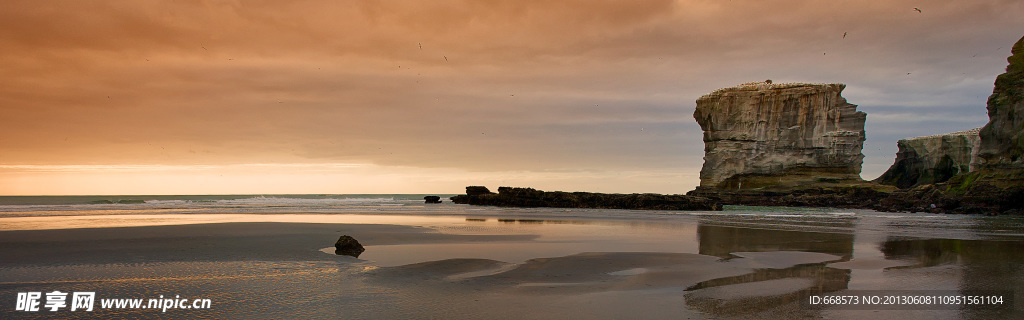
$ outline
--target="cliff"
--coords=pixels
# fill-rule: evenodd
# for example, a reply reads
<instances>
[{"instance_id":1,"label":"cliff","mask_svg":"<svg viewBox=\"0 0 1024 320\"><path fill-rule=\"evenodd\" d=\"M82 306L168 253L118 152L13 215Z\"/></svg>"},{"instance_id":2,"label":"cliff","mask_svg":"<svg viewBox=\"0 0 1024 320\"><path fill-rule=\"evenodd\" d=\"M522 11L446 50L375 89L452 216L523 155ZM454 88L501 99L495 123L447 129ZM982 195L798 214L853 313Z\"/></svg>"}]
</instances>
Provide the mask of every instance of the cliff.
<instances>
[{"instance_id":1,"label":"cliff","mask_svg":"<svg viewBox=\"0 0 1024 320\"><path fill-rule=\"evenodd\" d=\"M877 209L888 211L912 211L993 214L1024 214L1024 38L1020 38L1012 48L1006 72L996 77L992 94L987 101L987 109L990 121L979 131L978 169L965 174L955 175L945 182L920 185L911 189L895 193L880 203Z\"/></svg>"},{"instance_id":2,"label":"cliff","mask_svg":"<svg viewBox=\"0 0 1024 320\"><path fill-rule=\"evenodd\" d=\"M1011 56L1007 59L1009 63L1004 74L999 75L995 81L993 93L987 100L987 109L990 120L980 131L981 141L981 149L979 155L983 160L982 165L989 168L1024 168L1024 123L1024 38L1020 38L1011 49Z\"/></svg>"},{"instance_id":3,"label":"cliff","mask_svg":"<svg viewBox=\"0 0 1024 320\"><path fill-rule=\"evenodd\" d=\"M490 192L486 187L476 186L468 186L466 195L459 195L449 198L456 204L485 205L509 207L541 207L574 208L627 209L656 210L723 210L721 205L703 197L679 195L641 194L608 194L581 192L547 192L530 188L499 187L497 194Z\"/></svg>"},{"instance_id":4,"label":"cliff","mask_svg":"<svg viewBox=\"0 0 1024 320\"><path fill-rule=\"evenodd\" d=\"M747 84L717 90L698 99L694 117L704 132L705 154L703 167L700 173L700 186L725 189L745 189L762 187L749 184L743 185L745 177L769 177L798 176L858 180L863 158L861 151L865 138L864 125L867 114L856 111L856 105L850 104L841 95L844 84L773 84L767 83Z\"/></svg>"},{"instance_id":5,"label":"cliff","mask_svg":"<svg viewBox=\"0 0 1024 320\"><path fill-rule=\"evenodd\" d=\"M897 142L898 150L894 164L873 182L891 185L904 189L920 185L944 182L956 175L970 172L977 169L980 144L979 128L970 130L931 136L902 139Z\"/></svg>"}]
</instances>

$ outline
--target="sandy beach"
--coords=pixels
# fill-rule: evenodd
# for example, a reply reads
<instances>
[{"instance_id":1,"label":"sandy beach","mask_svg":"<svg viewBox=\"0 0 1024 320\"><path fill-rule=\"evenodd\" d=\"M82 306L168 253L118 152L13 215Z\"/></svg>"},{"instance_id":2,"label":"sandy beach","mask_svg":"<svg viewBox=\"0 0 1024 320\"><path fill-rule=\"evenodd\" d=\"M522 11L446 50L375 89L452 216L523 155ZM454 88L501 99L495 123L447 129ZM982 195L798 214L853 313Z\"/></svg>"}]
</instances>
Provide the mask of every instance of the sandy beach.
<instances>
[{"instance_id":1,"label":"sandy beach","mask_svg":"<svg viewBox=\"0 0 1024 320\"><path fill-rule=\"evenodd\" d=\"M289 317L364 319L397 318L494 318L498 319L619 318L674 319L737 318L818 318L955 319L1020 316L1020 307L996 310L846 310L807 307L799 302L808 295L859 290L906 290L1021 289L1022 256L1019 252L1020 240L920 240L892 238L869 228L838 232L821 226L817 232L793 230L823 223L811 220L777 229L762 221L761 228L740 227L693 218L668 221L612 218L545 220L520 216L492 217L413 216L400 223L396 216L357 215L347 219L358 223L322 223L298 222L345 219L329 215L252 215L234 222L182 224L93 228L0 231L0 300L14 301L18 292L96 291L98 298L148 298L161 295L211 299L214 307L202 310L107 309L90 313L61 311L60 317L280 318ZM332 244L342 234L355 236L368 250L358 258L334 255ZM48 312L17 312L5 307L1 312L4 318L48 317ZM146 219L121 216L126 226ZM75 217L47 217L72 221Z\"/></svg>"}]
</instances>

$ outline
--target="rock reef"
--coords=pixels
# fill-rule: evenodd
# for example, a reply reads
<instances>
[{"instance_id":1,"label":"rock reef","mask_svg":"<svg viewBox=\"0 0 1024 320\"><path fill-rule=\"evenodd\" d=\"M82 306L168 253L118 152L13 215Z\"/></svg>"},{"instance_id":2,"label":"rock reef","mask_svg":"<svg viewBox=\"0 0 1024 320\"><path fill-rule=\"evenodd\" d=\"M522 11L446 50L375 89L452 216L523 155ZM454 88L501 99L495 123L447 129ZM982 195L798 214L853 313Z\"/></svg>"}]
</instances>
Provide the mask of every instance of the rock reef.
<instances>
[{"instance_id":1,"label":"rock reef","mask_svg":"<svg viewBox=\"0 0 1024 320\"><path fill-rule=\"evenodd\" d=\"M891 185L904 189L920 185L944 182L956 175L975 171L978 167L978 156L980 144L979 128L970 130L931 136L902 139L897 142L898 150L894 164L873 182Z\"/></svg>"},{"instance_id":2,"label":"rock reef","mask_svg":"<svg viewBox=\"0 0 1024 320\"><path fill-rule=\"evenodd\" d=\"M821 207L844 208L873 209L882 201L890 197L895 188L890 186L879 185L864 181L846 183L816 183L801 187L796 187L788 189L777 188L746 190L725 190L699 187L686 195L705 197L717 202L728 205L773 206L804 207Z\"/></svg>"},{"instance_id":3,"label":"rock reef","mask_svg":"<svg viewBox=\"0 0 1024 320\"><path fill-rule=\"evenodd\" d=\"M497 194L491 192L485 187L471 186L466 188L467 194L450 197L454 203L461 204L502 206L507 207L540 207L573 208L628 209L651 210L723 210L721 205L704 197L681 195L639 194L609 194L582 192L547 192L530 188L499 187Z\"/></svg>"},{"instance_id":4,"label":"rock reef","mask_svg":"<svg viewBox=\"0 0 1024 320\"><path fill-rule=\"evenodd\" d=\"M858 179L864 155L861 152L865 138L864 126L867 114L856 110L857 106L849 103L841 95L845 84L770 84L765 82L720 89L698 98L694 117L704 132L705 154L703 167L700 173L700 186L727 189L742 189L752 187L743 185L744 176L783 176L809 173L815 176L827 175L833 179Z\"/></svg>"}]
</instances>

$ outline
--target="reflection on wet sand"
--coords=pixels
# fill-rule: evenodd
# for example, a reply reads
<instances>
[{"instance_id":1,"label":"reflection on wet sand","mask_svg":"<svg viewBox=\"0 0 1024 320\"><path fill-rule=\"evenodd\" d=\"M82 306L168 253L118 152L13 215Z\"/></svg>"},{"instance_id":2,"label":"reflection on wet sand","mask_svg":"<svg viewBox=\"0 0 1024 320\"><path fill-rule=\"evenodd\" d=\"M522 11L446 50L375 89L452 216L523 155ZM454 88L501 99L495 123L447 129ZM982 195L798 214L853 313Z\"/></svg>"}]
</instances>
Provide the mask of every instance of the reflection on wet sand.
<instances>
[{"instance_id":1,"label":"reflection on wet sand","mask_svg":"<svg viewBox=\"0 0 1024 320\"><path fill-rule=\"evenodd\" d=\"M729 258L733 252L801 251L825 253L840 256L845 260L852 258L854 238L852 234L809 232L717 226L701 223L697 229L700 254Z\"/></svg>"},{"instance_id":2,"label":"reflection on wet sand","mask_svg":"<svg viewBox=\"0 0 1024 320\"><path fill-rule=\"evenodd\" d=\"M442 290L447 295L490 293L518 301L537 299L541 296L607 295L615 292L627 296L664 289L681 298L687 309L725 316L763 312L782 306L793 306L805 295L833 292L846 289L850 279L850 270L827 267L827 263L849 261L853 255L853 235L841 233L824 233L742 228L699 224L695 232L699 247L696 253L644 252L592 252L546 258L534 258L518 264L486 259L449 259L378 268L366 273L368 282L395 288L408 287L424 288L419 290ZM578 221L526 219L497 219L500 224L573 224ZM678 236L682 239L691 238L694 229ZM801 314L820 312L816 310L804 310Z\"/></svg>"},{"instance_id":3,"label":"reflection on wet sand","mask_svg":"<svg viewBox=\"0 0 1024 320\"><path fill-rule=\"evenodd\" d=\"M763 311L784 305L799 302L803 297L838 291L846 289L850 279L850 270L835 269L826 266L822 263L808 265L800 265L784 269L759 269L744 275L710 280L699 283L687 289L690 293L686 295L686 303L692 309L718 315L733 315L741 313L750 313ZM750 291L750 284L757 288L773 288L765 291L764 295L729 298L730 295ZM795 289L780 288L773 282L802 280L802 287ZM701 293L711 288L725 289L724 293L711 295Z\"/></svg>"},{"instance_id":4,"label":"reflection on wet sand","mask_svg":"<svg viewBox=\"0 0 1024 320\"><path fill-rule=\"evenodd\" d=\"M1014 240L999 241L995 240L928 239L910 239L890 238L879 246L887 259L915 259L917 264L904 267L894 267L894 269L938 268L944 266L956 267L958 280L955 287L959 290L1004 290L1015 291L1020 288L1024 288L1024 241ZM1024 307L1024 297L1018 291L1014 299L1017 309ZM976 309L970 311L977 313Z\"/></svg>"},{"instance_id":5,"label":"reflection on wet sand","mask_svg":"<svg viewBox=\"0 0 1024 320\"><path fill-rule=\"evenodd\" d=\"M1003 262L1002 265L1010 265L1024 262L1024 241L999 241L977 240L943 239L909 239L891 238L881 244L880 249L887 259L915 259L920 263L906 268L923 267L928 267L947 264L971 265L997 262Z\"/></svg>"},{"instance_id":6,"label":"reflection on wet sand","mask_svg":"<svg viewBox=\"0 0 1024 320\"><path fill-rule=\"evenodd\" d=\"M724 260L735 259L738 251L771 252L785 250L826 253L841 256L846 263L823 263L802 264L782 269L762 268L746 274L703 281L687 289L686 302L689 308L718 316L750 316L785 313L802 317L820 317L828 315L811 309L793 307L806 296L846 290L854 274L843 266L853 265L854 234L803 232L714 226L701 224L697 228L700 254L720 257ZM959 290L1013 290L1024 286L1024 241L937 239L911 239L891 237L876 246L887 263L876 263L877 275L883 279L921 276L934 273L937 279L949 275L959 280L952 288ZM1006 317L1014 313L1010 310L962 310L961 318ZM880 288L888 290L913 289L925 289L904 286L897 282ZM1021 307L1020 299L1015 298L1017 309ZM760 292L750 293L755 288L761 288ZM913 273L909 274L901 273L902 269Z\"/></svg>"},{"instance_id":7,"label":"reflection on wet sand","mask_svg":"<svg viewBox=\"0 0 1024 320\"><path fill-rule=\"evenodd\" d=\"M542 304L572 297L613 297L620 299L657 293L677 297L682 310L701 312L712 317L747 318L828 318L836 316L836 310L803 307L800 303L805 297L849 290L946 289L934 283L952 276L961 277L960 289L1008 289L1024 287L1024 253L1018 251L1024 244L1019 241L878 238L872 233L857 242L857 222L847 217L836 219L781 220L777 218L763 219L759 227L729 222L730 218L698 221L693 229L679 228L678 239L696 239L696 250L691 253L648 252L594 252L530 259L520 264L484 259L470 260L452 259L381 268L366 273L368 283L388 286L417 287L427 290L444 290L446 295L466 294L474 298L485 292L486 299ZM568 220L522 219L484 219L466 218L467 222L496 222L501 225L535 226L584 224L615 225L620 223ZM997 315L1013 315L983 311L965 311L950 317L958 318ZM964 268L933 270L928 267L952 265ZM921 316L932 316L936 314L907 312ZM864 314L845 313L856 318Z\"/></svg>"},{"instance_id":8,"label":"reflection on wet sand","mask_svg":"<svg viewBox=\"0 0 1024 320\"><path fill-rule=\"evenodd\" d=\"M798 302L806 295L857 290L1019 290L1024 287L1024 219L793 210L784 208L736 209L727 213L649 213L599 210L572 212L500 210L440 216L324 214L189 214L1 218L0 244L0 298L10 301L16 292L53 290L94 291L117 297L169 293L214 298L216 311L177 313L188 318L298 317L303 318L581 318L612 319L629 318L690 319L713 318L780 319L808 318L885 319L947 318L952 319L1022 318L1020 302L1011 311L943 310L892 311L809 308ZM319 251L346 233L359 239L368 249L359 259ZM143 310L81 315L126 319L153 314ZM0 319L19 313L0 307Z\"/></svg>"},{"instance_id":9,"label":"reflection on wet sand","mask_svg":"<svg viewBox=\"0 0 1024 320\"><path fill-rule=\"evenodd\" d=\"M850 279L850 270L838 269L827 267L825 262L818 262L777 269L771 268L761 268L746 274L703 281L687 288L686 303L692 309L722 316L762 312L776 307L795 303L807 295L833 292L846 289ZM737 258L736 252L767 252L790 251L825 253L839 258L830 262L850 260L853 254L854 235L850 234L756 229L708 225L701 223L697 229L700 254L720 257L727 260ZM759 295L739 294L748 291L752 288L761 288Z\"/></svg>"}]
</instances>

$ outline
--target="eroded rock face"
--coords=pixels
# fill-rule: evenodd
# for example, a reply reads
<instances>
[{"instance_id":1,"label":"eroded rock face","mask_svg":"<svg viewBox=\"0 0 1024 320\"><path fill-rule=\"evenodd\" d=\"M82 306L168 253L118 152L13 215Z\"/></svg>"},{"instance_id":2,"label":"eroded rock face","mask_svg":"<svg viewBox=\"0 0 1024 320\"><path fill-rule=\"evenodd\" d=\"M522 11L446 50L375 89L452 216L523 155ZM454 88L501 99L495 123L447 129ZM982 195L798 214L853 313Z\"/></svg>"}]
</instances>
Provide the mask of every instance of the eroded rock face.
<instances>
[{"instance_id":1,"label":"eroded rock face","mask_svg":"<svg viewBox=\"0 0 1024 320\"><path fill-rule=\"evenodd\" d=\"M983 166L994 168L1024 168L1024 38L1020 38L1011 49L1012 55L1007 59L1009 63L1004 74L999 75L996 80L993 93L988 99L987 108L990 121L980 130L981 142L981 150L979 154L983 161Z\"/></svg>"},{"instance_id":2,"label":"eroded rock face","mask_svg":"<svg viewBox=\"0 0 1024 320\"><path fill-rule=\"evenodd\" d=\"M939 135L903 139L898 141L898 150L894 164L884 173L873 181L884 184L893 185L902 189L913 187L918 185L944 182L956 175L970 172L977 169L978 154L980 147L979 127L971 130Z\"/></svg>"},{"instance_id":3,"label":"eroded rock face","mask_svg":"<svg viewBox=\"0 0 1024 320\"><path fill-rule=\"evenodd\" d=\"M742 181L730 178L748 176L778 176L808 172L858 180L864 156L861 152L865 138L864 126L867 114L855 110L857 106L849 103L841 95L845 84L777 84L759 83L719 89L698 99L694 117L704 132L705 154L703 167L700 173L702 187L742 189Z\"/></svg>"}]
</instances>

